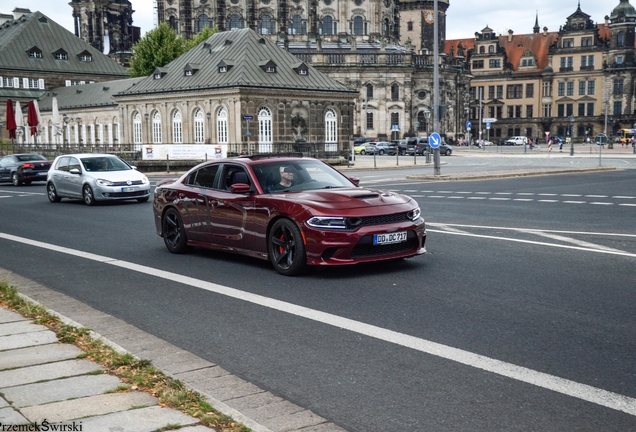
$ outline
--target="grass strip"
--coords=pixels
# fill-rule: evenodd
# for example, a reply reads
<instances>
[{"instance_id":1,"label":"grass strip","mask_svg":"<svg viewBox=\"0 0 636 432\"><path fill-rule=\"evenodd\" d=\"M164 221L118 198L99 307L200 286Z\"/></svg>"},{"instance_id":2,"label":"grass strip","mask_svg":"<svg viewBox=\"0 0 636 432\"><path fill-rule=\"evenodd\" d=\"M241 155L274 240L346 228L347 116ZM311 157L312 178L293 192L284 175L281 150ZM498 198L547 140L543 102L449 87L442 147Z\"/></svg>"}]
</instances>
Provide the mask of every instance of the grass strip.
<instances>
[{"instance_id":1,"label":"grass strip","mask_svg":"<svg viewBox=\"0 0 636 432\"><path fill-rule=\"evenodd\" d=\"M102 342L90 336L90 330L86 328L78 328L62 323L59 318L47 312L45 308L30 302L20 295L17 289L0 280L0 305L33 320L38 324L44 325L56 334L60 342L74 344L84 352L78 357L88 359L105 367L107 372L120 378L126 384L118 387L116 391L129 391L140 390L149 393L158 398L159 405L173 408L200 420L201 424L213 428L219 432L250 432L250 429L212 408L202 395L189 389L180 381L167 376L152 365L150 361L136 358L130 354L121 354Z\"/></svg>"}]
</instances>

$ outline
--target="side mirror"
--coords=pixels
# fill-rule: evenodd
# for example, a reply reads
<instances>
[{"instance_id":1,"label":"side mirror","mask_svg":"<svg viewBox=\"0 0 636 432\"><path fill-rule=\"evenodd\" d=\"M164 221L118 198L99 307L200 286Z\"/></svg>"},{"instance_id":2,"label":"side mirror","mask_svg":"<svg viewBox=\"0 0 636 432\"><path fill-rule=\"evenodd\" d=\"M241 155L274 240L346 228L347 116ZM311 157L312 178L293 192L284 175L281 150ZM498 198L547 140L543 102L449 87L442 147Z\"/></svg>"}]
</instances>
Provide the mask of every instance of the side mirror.
<instances>
[{"instance_id":1,"label":"side mirror","mask_svg":"<svg viewBox=\"0 0 636 432\"><path fill-rule=\"evenodd\" d=\"M235 183L237 184L232 184L230 187L230 192L234 194L243 194L251 192L251 188L250 185L242 183Z\"/></svg>"},{"instance_id":2,"label":"side mirror","mask_svg":"<svg viewBox=\"0 0 636 432\"><path fill-rule=\"evenodd\" d=\"M74 168L69 171L70 174L78 175L82 172L77 168Z\"/></svg>"},{"instance_id":3,"label":"side mirror","mask_svg":"<svg viewBox=\"0 0 636 432\"><path fill-rule=\"evenodd\" d=\"M131 165L131 168L135 170L137 170L137 166Z\"/></svg>"},{"instance_id":4,"label":"side mirror","mask_svg":"<svg viewBox=\"0 0 636 432\"><path fill-rule=\"evenodd\" d=\"M348 177L350 181L351 180L356 186L359 186L360 179L357 177Z\"/></svg>"}]
</instances>

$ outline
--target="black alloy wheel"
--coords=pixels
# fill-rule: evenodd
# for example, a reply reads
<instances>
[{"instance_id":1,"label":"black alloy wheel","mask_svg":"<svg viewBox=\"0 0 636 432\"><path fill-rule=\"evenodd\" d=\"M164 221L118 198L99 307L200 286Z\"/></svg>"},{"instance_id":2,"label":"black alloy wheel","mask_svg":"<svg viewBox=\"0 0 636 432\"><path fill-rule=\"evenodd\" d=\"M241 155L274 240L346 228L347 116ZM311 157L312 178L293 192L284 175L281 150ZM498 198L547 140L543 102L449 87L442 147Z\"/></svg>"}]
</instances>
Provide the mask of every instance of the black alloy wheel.
<instances>
[{"instance_id":1,"label":"black alloy wheel","mask_svg":"<svg viewBox=\"0 0 636 432\"><path fill-rule=\"evenodd\" d=\"M88 185L84 185L83 188L83 198L84 204L88 206L92 206L95 205L95 200L92 188Z\"/></svg>"},{"instance_id":2,"label":"black alloy wheel","mask_svg":"<svg viewBox=\"0 0 636 432\"><path fill-rule=\"evenodd\" d=\"M57 194L56 189L53 183L48 183L47 186L47 194L48 198L51 203L57 203L61 201L61 196L60 198Z\"/></svg>"},{"instance_id":3,"label":"black alloy wheel","mask_svg":"<svg viewBox=\"0 0 636 432\"><path fill-rule=\"evenodd\" d=\"M306 252L304 243L300 231L294 222L288 219L280 219L275 222L270 231L268 245L269 258L277 272L283 275L290 276L299 274L306 268Z\"/></svg>"},{"instance_id":4,"label":"black alloy wheel","mask_svg":"<svg viewBox=\"0 0 636 432\"><path fill-rule=\"evenodd\" d=\"M181 254L186 253L192 250L191 246L187 245L187 237L180 213L174 208L169 208L164 214L162 221L162 232L165 245L170 252L174 254Z\"/></svg>"}]
</instances>

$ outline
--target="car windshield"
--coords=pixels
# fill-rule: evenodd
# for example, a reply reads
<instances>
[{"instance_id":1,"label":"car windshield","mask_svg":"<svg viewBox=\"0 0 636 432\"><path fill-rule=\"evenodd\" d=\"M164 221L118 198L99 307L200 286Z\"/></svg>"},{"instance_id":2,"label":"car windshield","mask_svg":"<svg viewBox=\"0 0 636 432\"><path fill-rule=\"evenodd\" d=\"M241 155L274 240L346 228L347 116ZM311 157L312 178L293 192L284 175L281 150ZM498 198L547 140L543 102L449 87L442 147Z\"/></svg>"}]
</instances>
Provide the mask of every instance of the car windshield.
<instances>
[{"instance_id":1,"label":"car windshield","mask_svg":"<svg viewBox=\"0 0 636 432\"><path fill-rule=\"evenodd\" d=\"M279 161L268 163L259 164L252 167L261 186L266 193L291 192L324 189L354 187L354 185L344 176L334 169L322 162L314 160L295 160L293 161Z\"/></svg>"},{"instance_id":2,"label":"car windshield","mask_svg":"<svg viewBox=\"0 0 636 432\"><path fill-rule=\"evenodd\" d=\"M35 161L40 160L44 161L48 159L38 154L27 154L25 155L19 155L15 157L20 161Z\"/></svg>"},{"instance_id":3,"label":"car windshield","mask_svg":"<svg viewBox=\"0 0 636 432\"><path fill-rule=\"evenodd\" d=\"M98 156L94 157L85 157L80 159L86 171L90 172L117 171L129 170L132 169L129 165L119 158L112 156Z\"/></svg>"}]
</instances>

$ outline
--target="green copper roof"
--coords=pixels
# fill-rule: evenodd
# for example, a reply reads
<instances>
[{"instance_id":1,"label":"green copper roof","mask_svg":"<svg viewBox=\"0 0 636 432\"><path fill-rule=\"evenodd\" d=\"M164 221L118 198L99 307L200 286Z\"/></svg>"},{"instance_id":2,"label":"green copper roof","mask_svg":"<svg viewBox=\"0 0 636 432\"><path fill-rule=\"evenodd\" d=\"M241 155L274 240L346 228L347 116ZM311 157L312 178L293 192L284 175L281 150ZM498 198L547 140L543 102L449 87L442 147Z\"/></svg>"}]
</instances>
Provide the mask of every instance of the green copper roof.
<instances>
[{"instance_id":1,"label":"green copper roof","mask_svg":"<svg viewBox=\"0 0 636 432\"><path fill-rule=\"evenodd\" d=\"M55 22L39 12L32 12L14 21L10 21L0 26L0 69L19 69L33 71L59 72L64 74L75 73L124 77L128 75L126 70L114 61ZM67 53L67 60L57 60L53 53ZM31 50L41 51L41 58L28 57ZM89 54L92 61L80 61L79 54Z\"/></svg>"},{"instance_id":2,"label":"green copper roof","mask_svg":"<svg viewBox=\"0 0 636 432\"><path fill-rule=\"evenodd\" d=\"M250 29L240 29L217 33L162 68L157 68L155 73L119 95L128 96L137 94L192 91L223 88L249 87L309 91L346 92L350 91L347 87L308 65L299 72L299 59ZM155 75L162 77L155 80ZM189 76L186 71L193 72Z\"/></svg>"}]
</instances>

